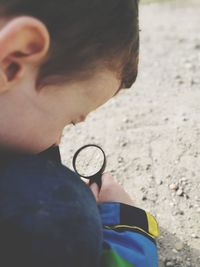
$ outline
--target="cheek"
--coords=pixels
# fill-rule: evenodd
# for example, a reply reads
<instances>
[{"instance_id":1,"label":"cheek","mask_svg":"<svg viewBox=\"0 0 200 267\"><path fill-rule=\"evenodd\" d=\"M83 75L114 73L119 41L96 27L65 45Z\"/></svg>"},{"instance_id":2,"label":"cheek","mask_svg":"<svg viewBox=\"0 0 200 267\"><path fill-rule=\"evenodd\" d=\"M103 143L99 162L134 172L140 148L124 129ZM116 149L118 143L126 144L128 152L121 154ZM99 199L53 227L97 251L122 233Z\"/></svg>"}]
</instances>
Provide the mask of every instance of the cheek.
<instances>
[{"instance_id":1,"label":"cheek","mask_svg":"<svg viewBox=\"0 0 200 267\"><path fill-rule=\"evenodd\" d=\"M85 95L88 102L88 105L84 105L88 107L90 113L93 109L94 110L102 105L112 98L118 90L120 86L121 82L117 77L117 74L107 70L97 74L87 88L89 90L86 90L87 94Z\"/></svg>"},{"instance_id":2,"label":"cheek","mask_svg":"<svg viewBox=\"0 0 200 267\"><path fill-rule=\"evenodd\" d=\"M102 104L106 102L112 98L118 90L118 89L120 85L120 81L118 79L114 78L113 79L109 79L106 83L102 84L101 91L100 89L99 95L99 99L101 99L102 103Z\"/></svg>"}]
</instances>

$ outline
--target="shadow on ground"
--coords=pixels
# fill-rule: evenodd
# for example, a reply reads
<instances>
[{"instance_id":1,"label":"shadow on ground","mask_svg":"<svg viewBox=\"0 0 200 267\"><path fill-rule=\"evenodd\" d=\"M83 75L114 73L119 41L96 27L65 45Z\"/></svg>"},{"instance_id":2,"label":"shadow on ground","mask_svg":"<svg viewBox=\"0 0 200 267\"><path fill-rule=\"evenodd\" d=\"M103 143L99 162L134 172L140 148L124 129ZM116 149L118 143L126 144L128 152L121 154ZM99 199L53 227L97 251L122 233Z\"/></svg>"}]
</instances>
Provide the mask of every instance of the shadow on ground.
<instances>
[{"instance_id":1,"label":"shadow on ground","mask_svg":"<svg viewBox=\"0 0 200 267\"><path fill-rule=\"evenodd\" d=\"M160 228L161 235L157 243L158 247L159 259L159 267L167 267L165 266L172 267L199 267L200 265L200 250L197 250L190 247L174 235L169 232L165 229L161 227Z\"/></svg>"}]
</instances>

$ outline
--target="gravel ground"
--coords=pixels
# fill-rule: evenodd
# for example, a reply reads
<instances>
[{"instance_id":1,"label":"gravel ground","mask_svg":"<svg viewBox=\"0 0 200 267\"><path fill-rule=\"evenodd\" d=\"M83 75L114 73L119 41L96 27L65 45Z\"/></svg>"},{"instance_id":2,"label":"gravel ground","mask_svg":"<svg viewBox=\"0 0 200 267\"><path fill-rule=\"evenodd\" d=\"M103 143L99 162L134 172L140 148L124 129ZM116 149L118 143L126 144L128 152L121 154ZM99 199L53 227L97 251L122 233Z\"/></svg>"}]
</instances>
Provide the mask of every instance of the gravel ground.
<instances>
[{"instance_id":1,"label":"gravel ground","mask_svg":"<svg viewBox=\"0 0 200 267\"><path fill-rule=\"evenodd\" d=\"M108 162L107 170L112 172L116 178L134 198L136 205L149 211L156 216L160 226L161 235L158 240L159 252L159 266L184 267L200 267L200 119L200 0L186 1L182 0L142 5L140 11L141 45L140 70L138 79L132 90L125 90L96 111L88 116L86 122L79 124L75 127L69 126L65 128L61 146L61 151L64 164L71 168L71 159L73 154L79 147L88 143L100 144L107 154Z\"/></svg>"}]
</instances>

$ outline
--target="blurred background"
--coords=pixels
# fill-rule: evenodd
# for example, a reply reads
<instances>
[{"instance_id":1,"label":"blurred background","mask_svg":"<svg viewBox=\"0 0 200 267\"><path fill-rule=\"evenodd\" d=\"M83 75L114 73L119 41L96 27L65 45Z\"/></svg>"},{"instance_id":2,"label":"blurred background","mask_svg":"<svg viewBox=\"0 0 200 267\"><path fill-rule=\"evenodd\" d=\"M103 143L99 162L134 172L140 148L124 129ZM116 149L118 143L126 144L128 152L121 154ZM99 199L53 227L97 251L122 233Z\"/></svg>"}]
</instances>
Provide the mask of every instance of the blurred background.
<instances>
[{"instance_id":1,"label":"blurred background","mask_svg":"<svg viewBox=\"0 0 200 267\"><path fill-rule=\"evenodd\" d=\"M200 0L194 0L142 0L140 6L140 18L141 40L139 75L137 81L131 89L123 91L96 111L89 115L86 121L75 126L67 126L62 137L61 151L63 163L71 168L71 160L74 153L79 147L89 143L99 144L106 152L108 161L107 171L111 171L113 175L133 198L136 206L147 210L154 214L160 225L161 235L158 240L159 254L159 267L200 267L200 261Z\"/></svg>"}]
</instances>

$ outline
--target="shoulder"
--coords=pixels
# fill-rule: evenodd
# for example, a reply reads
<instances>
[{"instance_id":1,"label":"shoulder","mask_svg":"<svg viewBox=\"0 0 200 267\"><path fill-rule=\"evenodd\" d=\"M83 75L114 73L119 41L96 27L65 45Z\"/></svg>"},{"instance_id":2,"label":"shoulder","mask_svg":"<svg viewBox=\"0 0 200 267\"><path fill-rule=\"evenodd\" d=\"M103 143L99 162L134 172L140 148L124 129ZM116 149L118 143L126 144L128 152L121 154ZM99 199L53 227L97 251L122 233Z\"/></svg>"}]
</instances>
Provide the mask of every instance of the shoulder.
<instances>
[{"instance_id":1,"label":"shoulder","mask_svg":"<svg viewBox=\"0 0 200 267\"><path fill-rule=\"evenodd\" d=\"M9 206L14 207L14 203L19 206L25 206L34 204L44 202L48 205L53 206L57 205L65 207L67 201L72 201L75 197L78 199L93 199L93 196L89 189L87 188L78 175L76 175L73 171L66 167L60 162L46 156L38 154L39 155L29 155L17 157L9 162L0 172L0 209L3 210L5 206L6 208L9 201Z\"/></svg>"},{"instance_id":2,"label":"shoulder","mask_svg":"<svg viewBox=\"0 0 200 267\"><path fill-rule=\"evenodd\" d=\"M34 183L40 182L48 180L48 183L54 182L64 182L68 178L73 178L74 181L79 180L79 177L72 171L61 163L59 156L54 151L52 155L48 152L43 153L34 155L23 155L15 157L8 161L4 167L0 171L0 183L5 181L14 183L14 184L28 180L30 184L30 182L34 181Z\"/></svg>"},{"instance_id":3,"label":"shoulder","mask_svg":"<svg viewBox=\"0 0 200 267\"><path fill-rule=\"evenodd\" d=\"M95 200L89 189L76 174L59 162L49 157L42 155L31 155L27 156L22 156L10 161L0 174L0 245L3 256L8 250L12 261L16 254L15 262L27 256L27 262L34 261L38 259L46 260L50 263L55 262L61 266L64 262L70 262L70 258L75 258L78 252L82 253L82 258L85 257L84 249L89 247L88 251L94 250L93 256L101 244L101 223ZM81 247L84 242L84 248Z\"/></svg>"}]
</instances>

